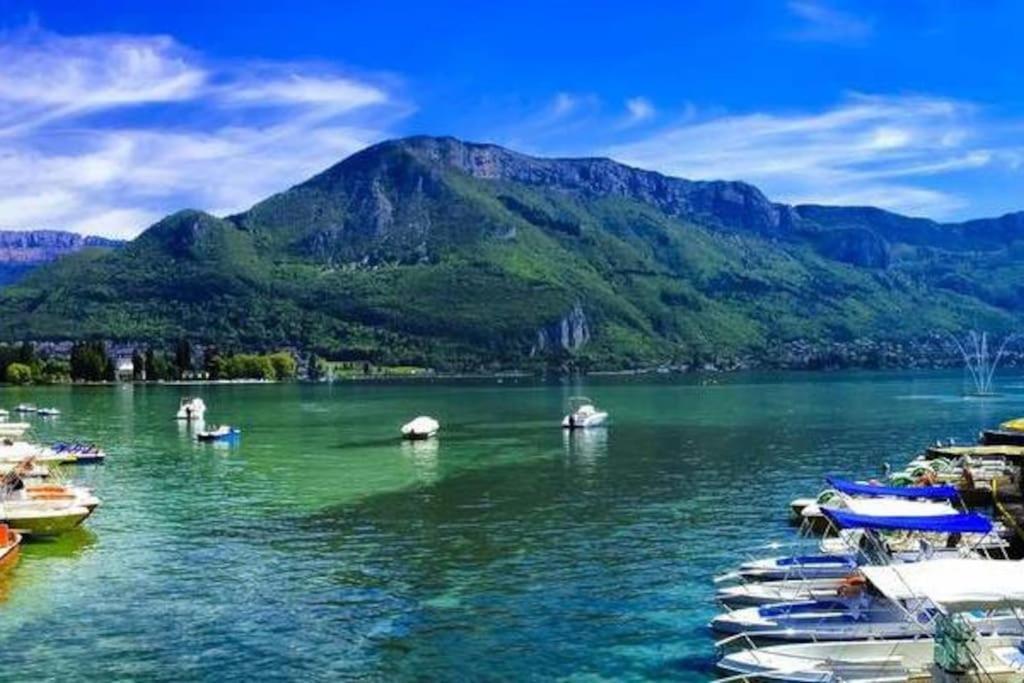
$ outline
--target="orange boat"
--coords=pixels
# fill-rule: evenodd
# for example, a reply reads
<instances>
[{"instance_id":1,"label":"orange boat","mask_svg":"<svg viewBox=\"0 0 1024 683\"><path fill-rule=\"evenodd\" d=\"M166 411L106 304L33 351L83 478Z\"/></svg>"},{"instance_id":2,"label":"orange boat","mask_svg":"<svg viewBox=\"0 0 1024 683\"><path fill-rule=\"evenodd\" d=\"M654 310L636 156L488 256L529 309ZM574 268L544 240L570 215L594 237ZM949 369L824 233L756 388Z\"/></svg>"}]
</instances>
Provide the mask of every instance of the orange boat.
<instances>
[{"instance_id":1,"label":"orange boat","mask_svg":"<svg viewBox=\"0 0 1024 683\"><path fill-rule=\"evenodd\" d=\"M22 535L12 530L5 524L0 524L0 570L6 569L13 565L18 557L22 539Z\"/></svg>"}]
</instances>

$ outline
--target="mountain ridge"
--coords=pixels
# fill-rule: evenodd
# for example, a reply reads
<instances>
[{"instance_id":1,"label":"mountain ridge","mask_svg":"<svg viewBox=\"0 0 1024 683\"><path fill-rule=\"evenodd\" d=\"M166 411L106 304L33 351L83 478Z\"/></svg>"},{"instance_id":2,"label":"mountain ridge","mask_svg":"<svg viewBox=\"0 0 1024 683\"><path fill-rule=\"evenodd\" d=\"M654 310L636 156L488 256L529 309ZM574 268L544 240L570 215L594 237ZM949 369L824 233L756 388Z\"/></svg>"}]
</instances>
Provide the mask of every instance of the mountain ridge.
<instances>
[{"instance_id":1,"label":"mountain ridge","mask_svg":"<svg viewBox=\"0 0 1024 683\"><path fill-rule=\"evenodd\" d=\"M38 266L55 260L66 254L90 247L103 248L115 248L122 245L124 241L95 236L86 236L68 231L49 229L38 229L34 230L0 230L0 286L12 283Z\"/></svg>"},{"instance_id":2,"label":"mountain ridge","mask_svg":"<svg viewBox=\"0 0 1024 683\"><path fill-rule=\"evenodd\" d=\"M690 181L601 159L544 159L485 144L418 136L373 145L241 213L221 218L190 209L167 216L116 253L77 255L38 271L0 295L0 303L13 312L0 326L0 337L66 338L71 335L156 342L186 336L201 342L243 348L300 346L329 356L452 368L515 367L549 362L594 367L623 367L666 362L698 363L707 357L746 358L772 365L781 348L827 349L871 340L898 347L978 324L995 331L1015 328L1023 314L1024 222L1022 213L949 225L866 207L789 206L770 201L756 186L736 181Z\"/></svg>"}]
</instances>

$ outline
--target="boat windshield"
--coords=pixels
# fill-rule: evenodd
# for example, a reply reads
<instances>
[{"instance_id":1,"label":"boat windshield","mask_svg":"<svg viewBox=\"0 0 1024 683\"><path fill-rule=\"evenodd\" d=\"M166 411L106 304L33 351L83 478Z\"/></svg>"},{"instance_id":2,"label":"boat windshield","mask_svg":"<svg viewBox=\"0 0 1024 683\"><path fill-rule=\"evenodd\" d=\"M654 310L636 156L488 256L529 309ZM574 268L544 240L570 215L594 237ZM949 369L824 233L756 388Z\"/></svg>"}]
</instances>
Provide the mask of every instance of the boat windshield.
<instances>
[{"instance_id":1,"label":"boat windshield","mask_svg":"<svg viewBox=\"0 0 1024 683\"><path fill-rule=\"evenodd\" d=\"M584 408L590 408L590 412L593 412L593 400L584 396L575 396L569 398L568 403L570 412L575 413L580 411Z\"/></svg>"}]
</instances>

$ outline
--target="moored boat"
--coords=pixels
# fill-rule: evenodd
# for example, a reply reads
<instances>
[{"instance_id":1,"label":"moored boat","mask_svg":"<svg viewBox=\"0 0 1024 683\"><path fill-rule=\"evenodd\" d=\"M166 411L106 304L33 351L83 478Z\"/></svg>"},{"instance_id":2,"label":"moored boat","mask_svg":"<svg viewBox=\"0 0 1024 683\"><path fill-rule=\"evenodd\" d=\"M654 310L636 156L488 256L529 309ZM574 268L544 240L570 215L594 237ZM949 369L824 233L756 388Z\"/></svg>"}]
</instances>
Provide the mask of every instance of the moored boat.
<instances>
[{"instance_id":1,"label":"moored boat","mask_svg":"<svg viewBox=\"0 0 1024 683\"><path fill-rule=\"evenodd\" d=\"M4 524L0 524L0 570L10 567L16 560L19 554L22 537L18 532L14 531Z\"/></svg>"},{"instance_id":2,"label":"moored boat","mask_svg":"<svg viewBox=\"0 0 1024 683\"><path fill-rule=\"evenodd\" d=\"M91 515L92 510L86 507L61 502L53 503L46 501L18 500L5 500L0 503L0 521L21 533L30 536L48 536L60 534L75 528Z\"/></svg>"},{"instance_id":3,"label":"moored boat","mask_svg":"<svg viewBox=\"0 0 1024 683\"><path fill-rule=\"evenodd\" d=\"M14 408L14 412L19 413L28 414L37 412L37 407L33 404L25 403L21 403Z\"/></svg>"},{"instance_id":4,"label":"moored boat","mask_svg":"<svg viewBox=\"0 0 1024 683\"><path fill-rule=\"evenodd\" d=\"M991 614L998 610L1018 610L1024 606L1024 566L1019 562L958 559L903 565L867 567L862 570L866 579L882 593L901 602L926 601L934 606L933 623L934 637L923 636L889 640L864 640L845 642L819 642L753 647L723 654L717 666L735 679L754 679L807 682L845 681L872 682L916 680L997 681L1021 681L1024 676L1024 640L1018 635L981 635L971 614ZM743 642L754 645L747 636L733 636L717 643L720 649Z\"/></svg>"},{"instance_id":5,"label":"moored boat","mask_svg":"<svg viewBox=\"0 0 1024 683\"><path fill-rule=\"evenodd\" d=\"M597 409L591 399L581 396L569 398L568 412L560 423L562 427L569 430L593 428L603 426L607 421L608 413Z\"/></svg>"},{"instance_id":6,"label":"moored boat","mask_svg":"<svg viewBox=\"0 0 1024 683\"><path fill-rule=\"evenodd\" d=\"M427 416L420 416L403 425L400 430L403 438L410 440L417 440L430 438L436 435L440 428L439 422L434 418Z\"/></svg>"},{"instance_id":7,"label":"moored boat","mask_svg":"<svg viewBox=\"0 0 1024 683\"><path fill-rule=\"evenodd\" d=\"M60 410L54 407L41 407L36 410L36 414L40 416L47 417L53 417L58 416L62 413Z\"/></svg>"},{"instance_id":8,"label":"moored boat","mask_svg":"<svg viewBox=\"0 0 1024 683\"><path fill-rule=\"evenodd\" d=\"M178 410L176 414L176 419L190 421L203 421L207 407L202 399L197 397L186 397L181 400Z\"/></svg>"},{"instance_id":9,"label":"moored boat","mask_svg":"<svg viewBox=\"0 0 1024 683\"><path fill-rule=\"evenodd\" d=\"M240 438L241 429L225 425L209 430L197 431L196 438L201 441L223 441Z\"/></svg>"}]
</instances>

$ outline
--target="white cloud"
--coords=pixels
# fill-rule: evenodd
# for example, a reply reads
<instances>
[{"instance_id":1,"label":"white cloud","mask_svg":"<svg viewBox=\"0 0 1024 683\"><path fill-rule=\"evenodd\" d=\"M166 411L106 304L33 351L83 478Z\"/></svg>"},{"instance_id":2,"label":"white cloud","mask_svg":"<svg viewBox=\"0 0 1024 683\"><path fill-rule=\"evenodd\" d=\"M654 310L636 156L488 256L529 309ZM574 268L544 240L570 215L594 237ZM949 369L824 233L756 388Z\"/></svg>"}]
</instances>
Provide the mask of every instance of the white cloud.
<instances>
[{"instance_id":1,"label":"white cloud","mask_svg":"<svg viewBox=\"0 0 1024 683\"><path fill-rule=\"evenodd\" d=\"M819 0L791 0L788 4L789 11L800 20L801 25L798 30L790 34L789 38L805 41L839 43L859 43L870 37L873 32L873 26L870 20L834 8Z\"/></svg>"},{"instance_id":2,"label":"white cloud","mask_svg":"<svg viewBox=\"0 0 1024 683\"><path fill-rule=\"evenodd\" d=\"M626 107L628 114L628 123L633 124L646 121L654 117L656 113L656 109L649 99L642 97L635 97L626 100Z\"/></svg>"},{"instance_id":3,"label":"white cloud","mask_svg":"<svg viewBox=\"0 0 1024 683\"><path fill-rule=\"evenodd\" d=\"M0 35L0 163L0 228L59 228L122 237L134 235L164 214L187 206L223 213L236 212L319 171L355 151L388 136L387 128L409 111L388 88L370 79L345 75L331 65L290 63L217 64L163 36L100 35L65 37L34 28Z\"/></svg>"},{"instance_id":4,"label":"white cloud","mask_svg":"<svg viewBox=\"0 0 1024 683\"><path fill-rule=\"evenodd\" d=\"M708 179L719 178L745 180L758 185L772 198L792 203L870 204L902 212L942 216L964 205L962 198L920 185L922 179L958 171L980 168L1010 158L987 147L976 127L977 108L969 103L935 97L849 95L841 104L824 111L812 113L726 115L697 122L688 121L656 131L632 142L609 147L609 155L631 164L689 178Z\"/></svg>"}]
</instances>

